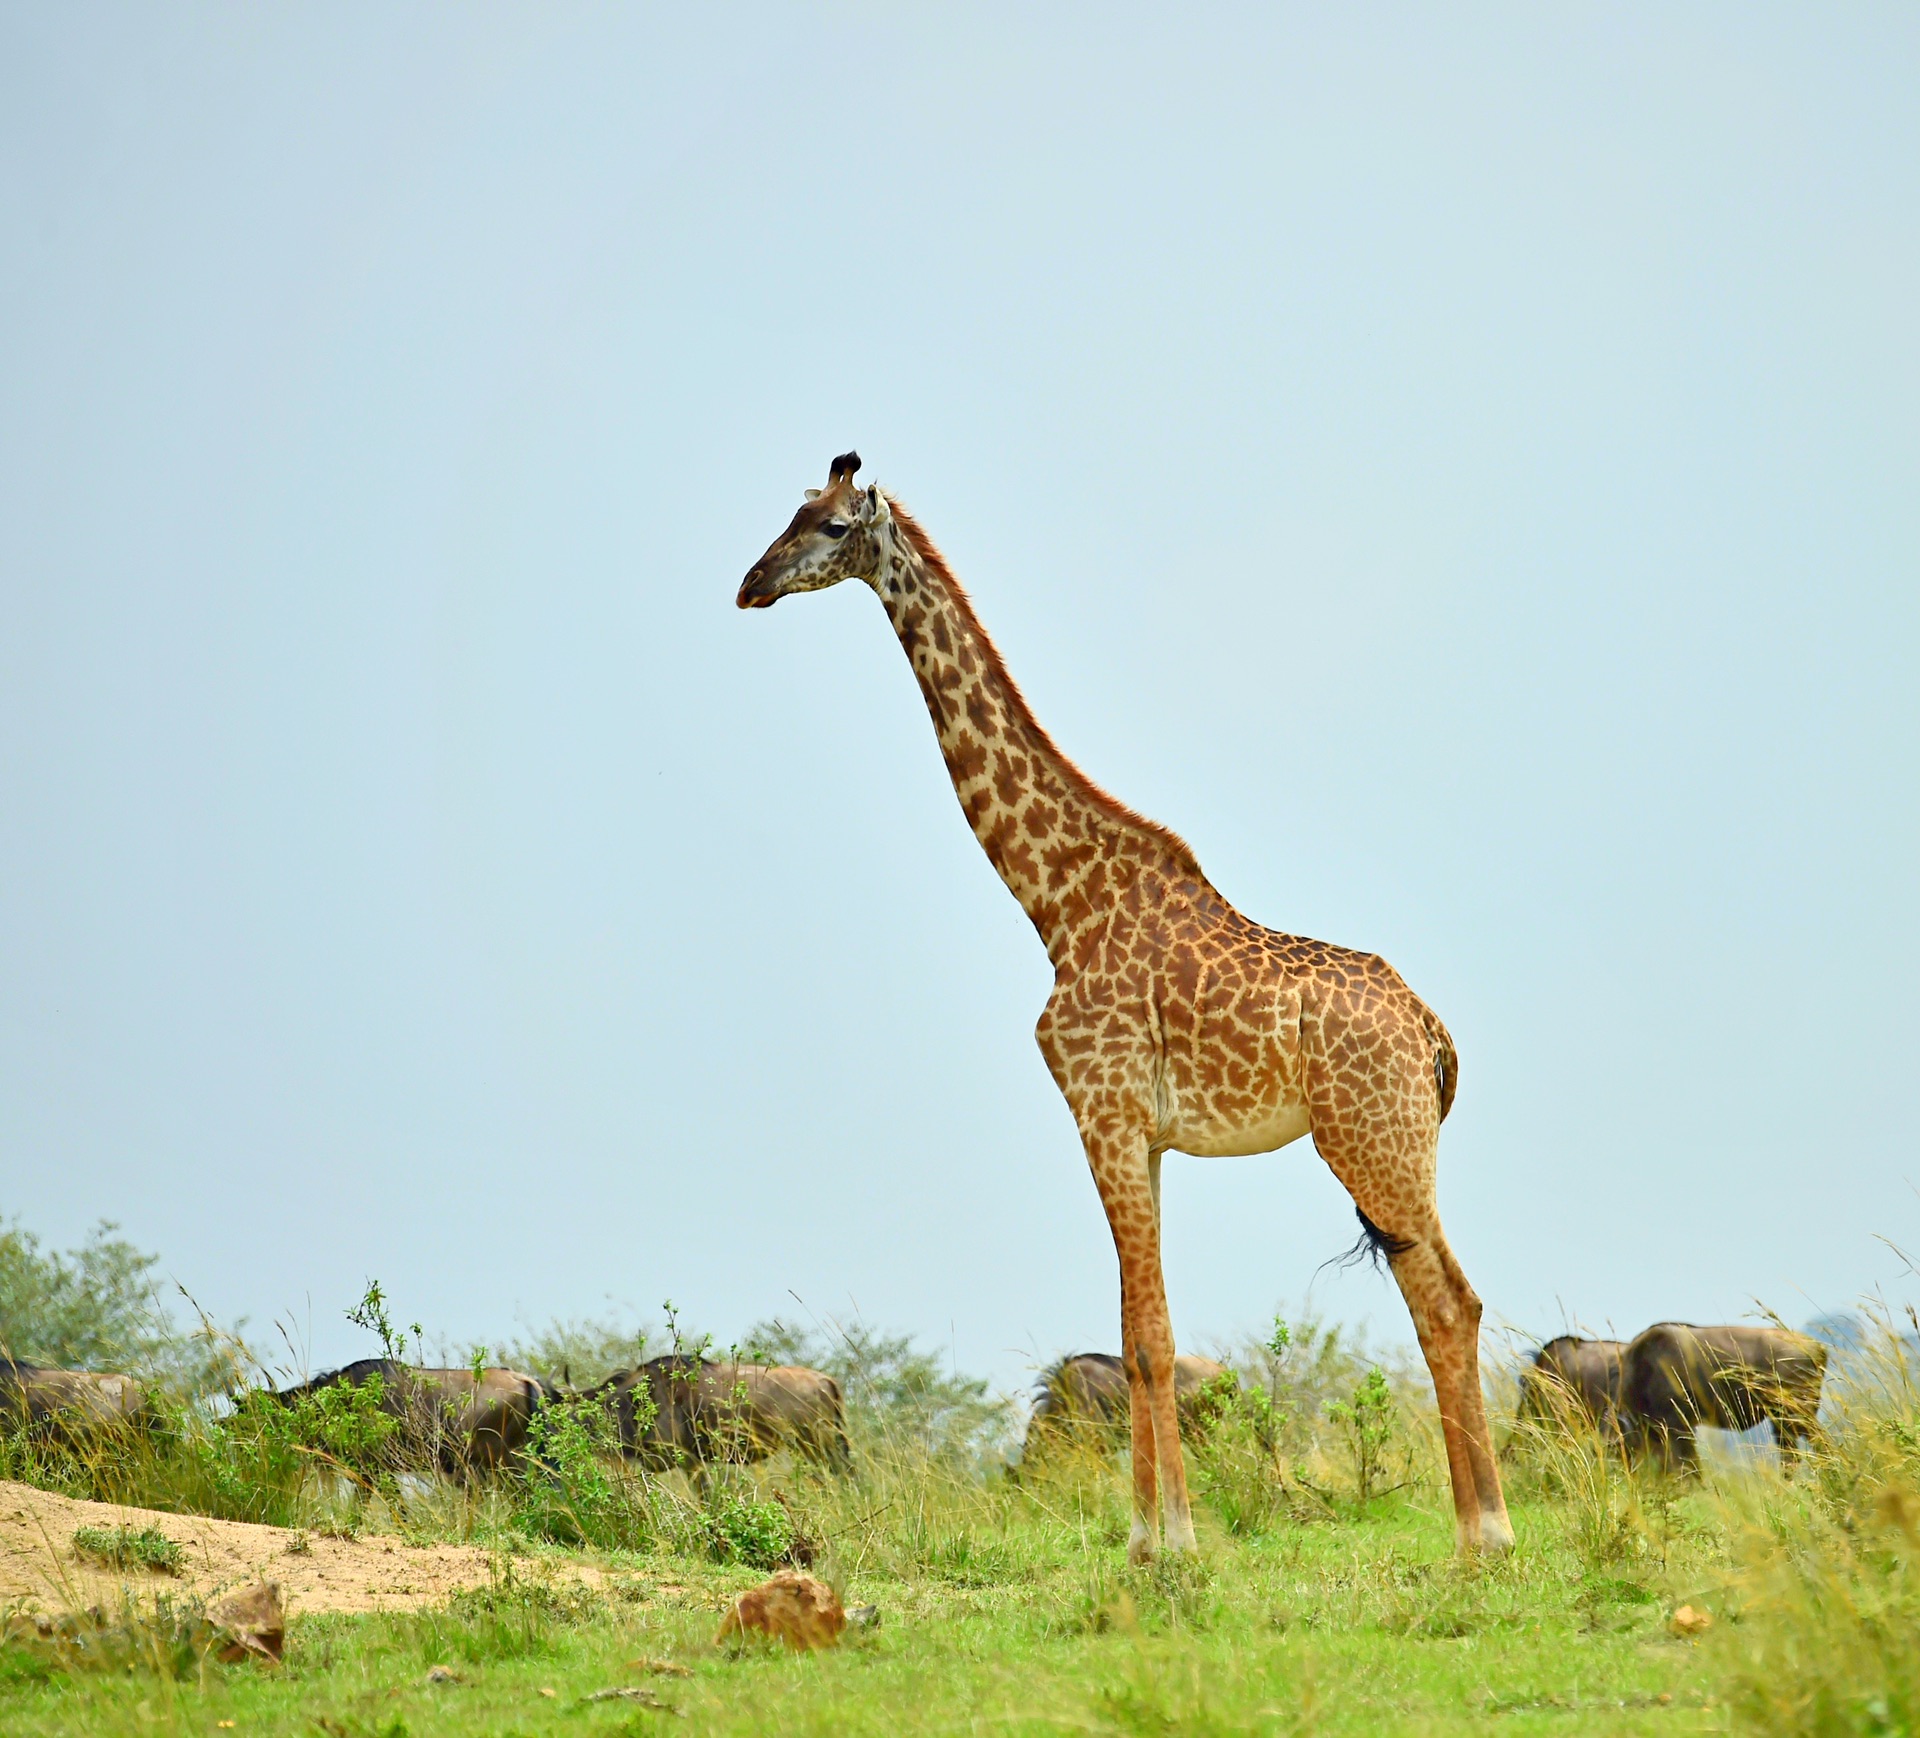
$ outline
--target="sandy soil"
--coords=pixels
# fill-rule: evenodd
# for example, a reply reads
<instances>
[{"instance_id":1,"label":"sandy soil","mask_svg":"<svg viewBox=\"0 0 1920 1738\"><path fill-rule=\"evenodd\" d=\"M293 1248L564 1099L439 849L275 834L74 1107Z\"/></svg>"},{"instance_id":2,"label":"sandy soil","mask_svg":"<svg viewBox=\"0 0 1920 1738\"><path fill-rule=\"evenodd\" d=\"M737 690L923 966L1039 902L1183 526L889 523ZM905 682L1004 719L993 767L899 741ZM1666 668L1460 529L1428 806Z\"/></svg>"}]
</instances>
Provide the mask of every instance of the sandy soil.
<instances>
[{"instance_id":1,"label":"sandy soil","mask_svg":"<svg viewBox=\"0 0 1920 1738\"><path fill-rule=\"evenodd\" d=\"M349 1539L309 1536L304 1550L290 1549L299 1539L286 1529L77 1500L0 1480L0 1603L27 1602L49 1611L117 1600L122 1585L138 1590L210 1594L251 1580L276 1580L290 1612L396 1610L434 1603L460 1588L488 1583L490 1554L470 1545L411 1546L376 1534ZM154 1526L182 1548L179 1574L103 1569L75 1556L71 1541L77 1527ZM582 1564L563 1572L570 1578L598 1584L599 1574Z\"/></svg>"}]
</instances>

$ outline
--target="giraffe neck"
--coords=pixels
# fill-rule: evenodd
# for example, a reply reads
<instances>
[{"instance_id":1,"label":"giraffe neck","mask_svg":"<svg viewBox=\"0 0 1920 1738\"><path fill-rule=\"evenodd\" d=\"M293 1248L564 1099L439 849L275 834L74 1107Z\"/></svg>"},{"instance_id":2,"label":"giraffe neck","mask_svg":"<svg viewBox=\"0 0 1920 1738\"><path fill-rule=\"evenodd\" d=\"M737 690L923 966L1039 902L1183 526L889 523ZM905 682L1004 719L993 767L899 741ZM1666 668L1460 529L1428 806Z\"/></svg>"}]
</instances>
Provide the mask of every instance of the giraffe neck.
<instances>
[{"instance_id":1,"label":"giraffe neck","mask_svg":"<svg viewBox=\"0 0 1920 1738\"><path fill-rule=\"evenodd\" d=\"M1034 923L1056 964L1085 922L1151 865L1176 879L1204 880L1183 840L1122 806L1085 776L1056 746L1033 716L959 584L921 529L894 504L892 547L873 582L920 686L962 811L994 868Z\"/></svg>"}]
</instances>

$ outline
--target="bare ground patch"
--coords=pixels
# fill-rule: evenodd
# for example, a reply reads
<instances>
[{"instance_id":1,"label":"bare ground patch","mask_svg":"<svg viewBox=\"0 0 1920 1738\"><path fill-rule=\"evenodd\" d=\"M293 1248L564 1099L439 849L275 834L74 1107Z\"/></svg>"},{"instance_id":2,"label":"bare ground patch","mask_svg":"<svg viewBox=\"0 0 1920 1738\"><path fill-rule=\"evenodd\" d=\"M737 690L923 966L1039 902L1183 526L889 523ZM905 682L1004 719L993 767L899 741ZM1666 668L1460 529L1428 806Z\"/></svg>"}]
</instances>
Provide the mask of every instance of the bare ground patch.
<instances>
[{"instance_id":1,"label":"bare ground patch","mask_svg":"<svg viewBox=\"0 0 1920 1738\"><path fill-rule=\"evenodd\" d=\"M434 1603L461 1589L488 1584L496 1558L480 1547L452 1544L416 1546L379 1534L345 1538L297 1534L294 1530L73 1499L20 1484L0 1480L0 1603L28 1602L50 1609L71 1609L117 1598L121 1587L206 1595L250 1580L278 1581L289 1610L358 1612L406 1609ZM73 1534L80 1528L155 1528L181 1548L177 1573L103 1567L74 1551ZM598 1587L603 1577L589 1565L568 1563L561 1572L566 1578Z\"/></svg>"}]
</instances>

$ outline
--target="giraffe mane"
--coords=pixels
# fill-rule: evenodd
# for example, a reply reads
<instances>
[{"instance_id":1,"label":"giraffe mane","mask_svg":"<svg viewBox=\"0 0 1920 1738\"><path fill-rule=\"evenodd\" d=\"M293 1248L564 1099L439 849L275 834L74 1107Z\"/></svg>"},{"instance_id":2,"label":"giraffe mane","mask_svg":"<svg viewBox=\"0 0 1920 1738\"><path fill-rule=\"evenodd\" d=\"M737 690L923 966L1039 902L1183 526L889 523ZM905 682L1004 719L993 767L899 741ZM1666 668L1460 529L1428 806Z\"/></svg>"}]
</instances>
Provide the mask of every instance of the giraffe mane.
<instances>
[{"instance_id":1,"label":"giraffe mane","mask_svg":"<svg viewBox=\"0 0 1920 1738\"><path fill-rule=\"evenodd\" d=\"M1145 835L1169 853L1177 871L1204 882L1206 878L1190 846L1178 833L1131 808L1091 779L1062 751L1036 717L976 612L968 593L927 532L890 493L886 498L896 523L922 561L947 585L958 610L977 636L993 673L1002 685L1010 712L1037 742L1072 789L1099 812L1130 830Z\"/></svg>"}]
</instances>

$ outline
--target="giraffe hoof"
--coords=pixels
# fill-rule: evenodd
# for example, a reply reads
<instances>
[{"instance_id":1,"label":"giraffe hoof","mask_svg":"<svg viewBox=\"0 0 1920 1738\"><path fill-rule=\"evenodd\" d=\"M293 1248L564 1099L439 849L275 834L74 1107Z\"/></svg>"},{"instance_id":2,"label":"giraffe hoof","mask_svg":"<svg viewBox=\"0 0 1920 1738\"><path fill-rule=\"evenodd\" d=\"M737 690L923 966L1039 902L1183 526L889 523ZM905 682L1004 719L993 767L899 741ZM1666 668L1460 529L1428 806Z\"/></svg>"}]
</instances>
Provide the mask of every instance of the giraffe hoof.
<instances>
[{"instance_id":1,"label":"giraffe hoof","mask_svg":"<svg viewBox=\"0 0 1920 1738\"><path fill-rule=\"evenodd\" d=\"M1152 1562L1157 1554L1156 1542L1151 1531L1136 1520L1127 1545L1127 1558L1129 1565L1138 1567Z\"/></svg>"},{"instance_id":2,"label":"giraffe hoof","mask_svg":"<svg viewBox=\"0 0 1920 1738\"><path fill-rule=\"evenodd\" d=\"M1492 1514L1482 1514L1479 1535L1475 1548L1482 1554L1493 1555L1502 1554L1511 1550L1516 1542L1510 1522L1504 1515Z\"/></svg>"}]
</instances>

